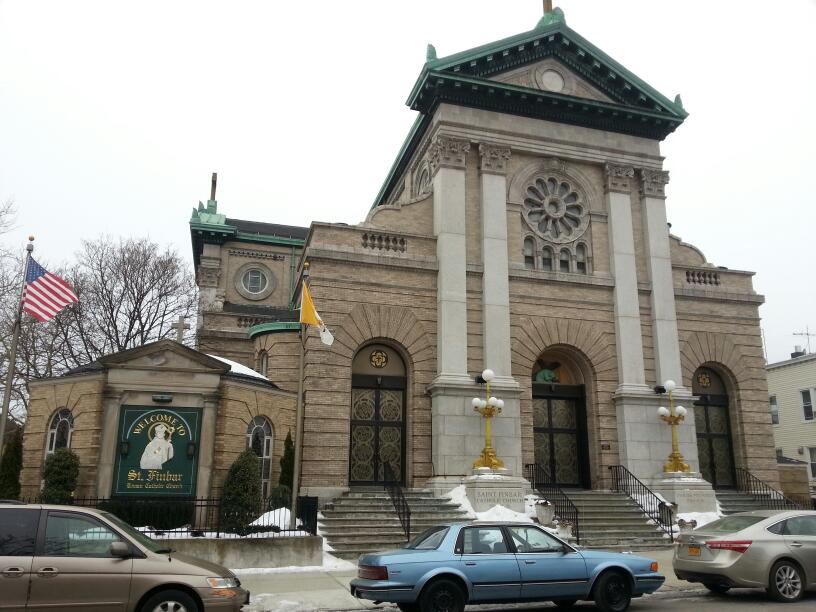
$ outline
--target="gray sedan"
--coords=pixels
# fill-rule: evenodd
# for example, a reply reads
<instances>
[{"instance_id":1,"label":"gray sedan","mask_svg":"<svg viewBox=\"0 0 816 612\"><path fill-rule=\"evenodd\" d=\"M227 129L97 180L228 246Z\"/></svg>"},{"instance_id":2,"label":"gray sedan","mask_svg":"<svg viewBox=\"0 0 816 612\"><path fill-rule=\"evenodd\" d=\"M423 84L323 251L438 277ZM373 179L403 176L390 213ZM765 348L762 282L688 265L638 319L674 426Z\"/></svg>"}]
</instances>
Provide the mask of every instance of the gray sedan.
<instances>
[{"instance_id":1,"label":"gray sedan","mask_svg":"<svg viewBox=\"0 0 816 612\"><path fill-rule=\"evenodd\" d=\"M767 510L741 513L728 516L678 536L672 565L678 579L701 583L712 592L724 593L733 587L765 588L770 596L781 602L792 602L800 600L807 589L816 588L816 511L780 511Z\"/></svg>"}]
</instances>

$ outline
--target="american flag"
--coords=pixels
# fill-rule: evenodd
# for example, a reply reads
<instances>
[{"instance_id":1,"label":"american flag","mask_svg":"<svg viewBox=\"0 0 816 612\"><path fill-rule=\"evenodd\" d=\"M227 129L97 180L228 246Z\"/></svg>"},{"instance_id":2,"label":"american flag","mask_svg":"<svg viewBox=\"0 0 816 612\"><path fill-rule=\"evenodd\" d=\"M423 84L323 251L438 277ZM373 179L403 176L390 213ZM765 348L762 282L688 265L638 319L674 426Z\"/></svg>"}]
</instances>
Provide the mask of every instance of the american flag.
<instances>
[{"instance_id":1,"label":"american flag","mask_svg":"<svg viewBox=\"0 0 816 612\"><path fill-rule=\"evenodd\" d=\"M23 298L23 310L41 322L45 322L54 318L59 311L69 304L78 302L78 298L69 284L61 278L48 272L32 258L30 258L26 276Z\"/></svg>"}]
</instances>

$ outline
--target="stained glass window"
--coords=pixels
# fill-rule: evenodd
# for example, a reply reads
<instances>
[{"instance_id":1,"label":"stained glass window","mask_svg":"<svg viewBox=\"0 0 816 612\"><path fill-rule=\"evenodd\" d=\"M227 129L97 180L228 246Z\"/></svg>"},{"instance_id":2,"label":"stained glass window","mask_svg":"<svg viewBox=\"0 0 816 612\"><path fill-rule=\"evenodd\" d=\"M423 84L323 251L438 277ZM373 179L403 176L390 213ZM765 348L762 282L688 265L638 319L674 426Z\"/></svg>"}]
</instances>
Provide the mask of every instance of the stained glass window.
<instances>
[{"instance_id":1,"label":"stained glass window","mask_svg":"<svg viewBox=\"0 0 816 612\"><path fill-rule=\"evenodd\" d=\"M70 410L66 408L61 408L52 418L49 427L47 449L46 454L51 454L56 450L62 448L70 448L72 434L74 426L73 417Z\"/></svg>"},{"instance_id":2,"label":"stained glass window","mask_svg":"<svg viewBox=\"0 0 816 612\"><path fill-rule=\"evenodd\" d=\"M273 438L273 432L272 425L266 417L262 416L256 416L250 422L247 429L247 448L251 448L261 460L261 470L262 494L264 498L268 496L270 488L271 466Z\"/></svg>"}]
</instances>

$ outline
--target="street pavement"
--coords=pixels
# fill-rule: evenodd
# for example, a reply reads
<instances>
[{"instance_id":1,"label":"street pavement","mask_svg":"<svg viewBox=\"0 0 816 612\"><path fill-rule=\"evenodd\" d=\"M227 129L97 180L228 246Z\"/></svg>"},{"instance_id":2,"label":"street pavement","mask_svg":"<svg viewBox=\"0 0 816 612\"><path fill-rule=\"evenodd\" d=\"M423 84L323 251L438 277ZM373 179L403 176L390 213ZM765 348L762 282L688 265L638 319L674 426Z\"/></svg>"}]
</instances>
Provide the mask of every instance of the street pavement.
<instances>
[{"instance_id":1,"label":"street pavement","mask_svg":"<svg viewBox=\"0 0 816 612\"><path fill-rule=\"evenodd\" d=\"M373 609L395 612L397 608L391 604L374 605L371 601L356 599L349 594L349 581L357 575L354 571L318 571L290 573L242 574L240 578L242 583L252 594L251 605L244 607L244 612L289 612L344 611ZM723 596L710 594L700 586L678 580L673 574L671 564L672 548L641 553L658 561L661 571L666 577L666 583L656 594L633 600L630 610L634 612L646 612L652 610L708 610L712 612L729 609L738 610L780 610L816 609L816 594L810 594L796 604L781 604L771 601L762 590L736 589ZM467 612L499 612L505 610L555 610L553 603L521 604L497 606L467 606ZM574 609L594 609L592 602L580 602Z\"/></svg>"}]
</instances>

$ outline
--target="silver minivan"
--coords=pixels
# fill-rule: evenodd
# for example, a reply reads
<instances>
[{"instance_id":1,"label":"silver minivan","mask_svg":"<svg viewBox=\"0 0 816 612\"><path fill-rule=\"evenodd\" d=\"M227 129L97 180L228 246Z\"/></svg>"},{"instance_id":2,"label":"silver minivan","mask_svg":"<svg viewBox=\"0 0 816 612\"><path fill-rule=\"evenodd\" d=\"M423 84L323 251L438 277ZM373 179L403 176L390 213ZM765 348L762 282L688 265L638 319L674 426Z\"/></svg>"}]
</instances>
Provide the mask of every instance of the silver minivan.
<instances>
[{"instance_id":1,"label":"silver minivan","mask_svg":"<svg viewBox=\"0 0 816 612\"><path fill-rule=\"evenodd\" d=\"M113 515L102 511L71 506L56 506L0 502L0 612L21 612L33 610L115 612L201 612L207 610L238 611L250 598L232 572L216 564L179 554L159 542L150 539Z\"/></svg>"}]
</instances>

